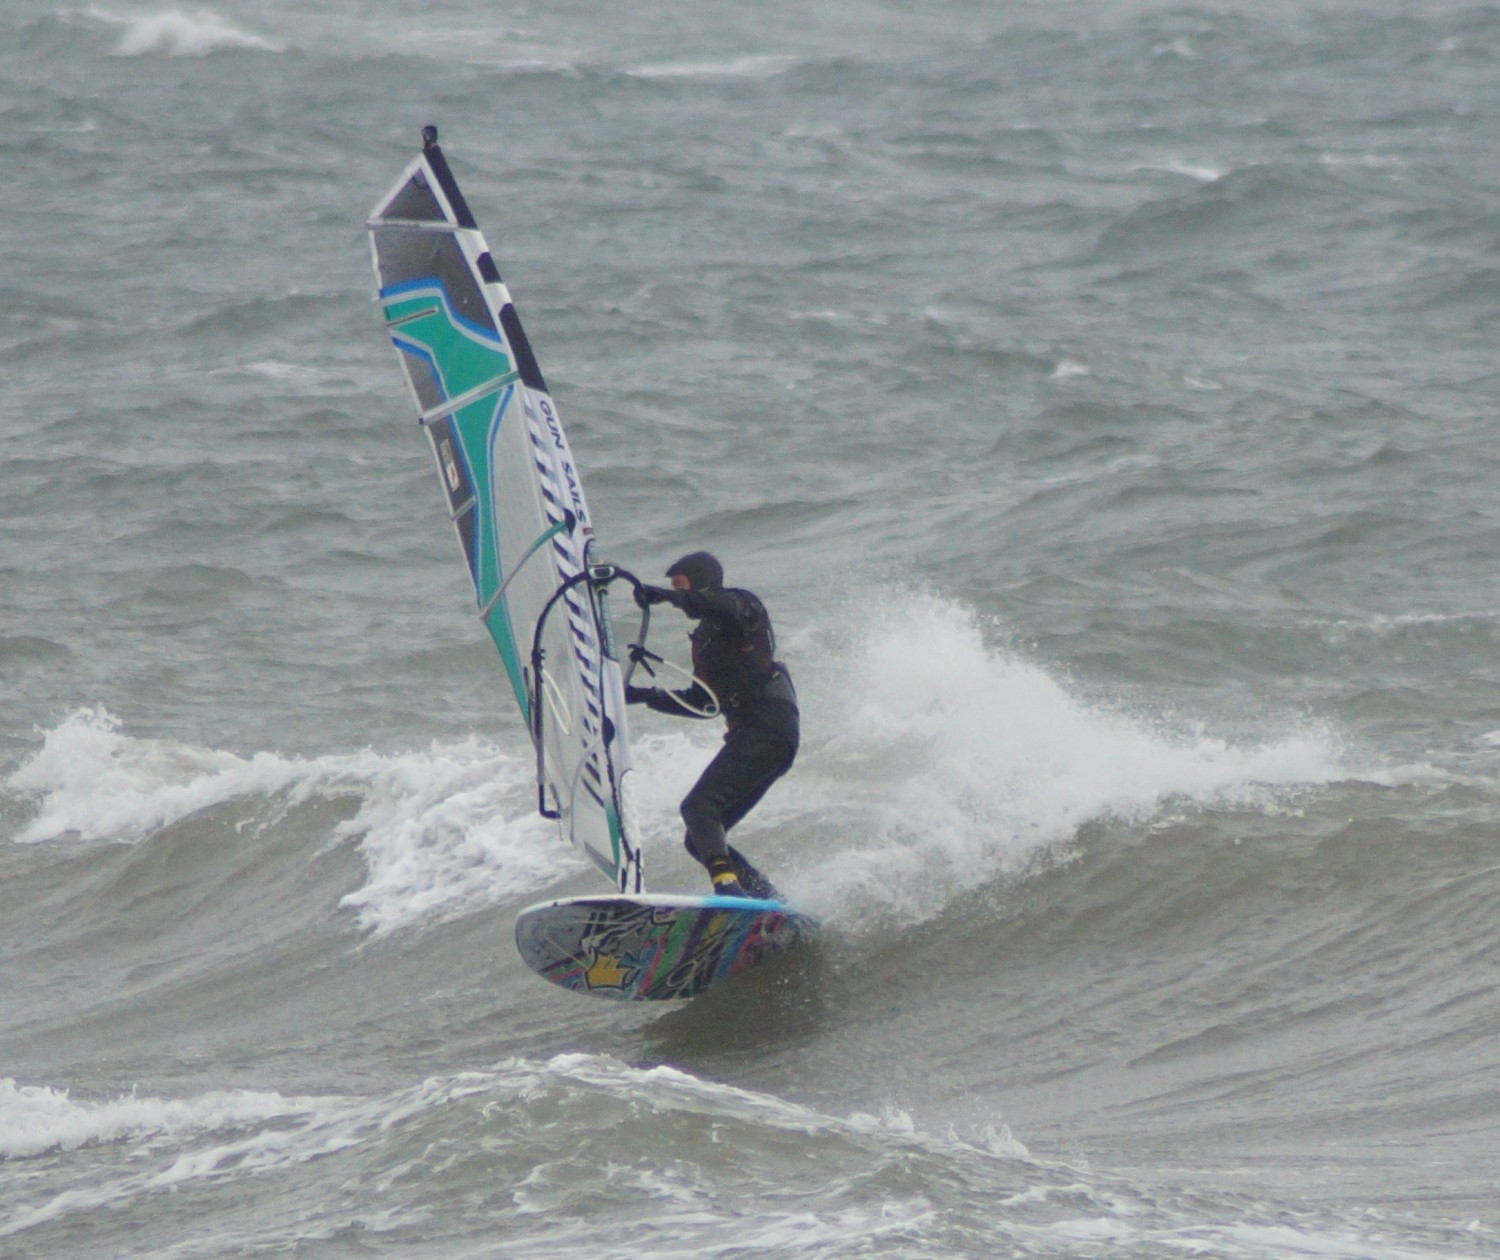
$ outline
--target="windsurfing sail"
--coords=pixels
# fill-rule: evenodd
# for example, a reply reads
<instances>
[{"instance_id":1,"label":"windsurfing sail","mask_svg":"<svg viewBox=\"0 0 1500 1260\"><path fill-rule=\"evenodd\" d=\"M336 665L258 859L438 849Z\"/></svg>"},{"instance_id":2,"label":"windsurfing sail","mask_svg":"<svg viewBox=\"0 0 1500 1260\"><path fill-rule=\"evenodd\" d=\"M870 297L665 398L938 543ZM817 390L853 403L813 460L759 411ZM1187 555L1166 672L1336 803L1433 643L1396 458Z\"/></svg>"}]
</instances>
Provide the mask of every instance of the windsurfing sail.
<instances>
[{"instance_id":1,"label":"windsurfing sail","mask_svg":"<svg viewBox=\"0 0 1500 1260\"><path fill-rule=\"evenodd\" d=\"M379 301L431 445L439 479L476 592L479 615L497 648L536 749L540 808L625 894L644 891L643 873L624 807L629 751L622 670L615 653L606 592L615 571L595 562L593 532L578 474L554 404L497 267L430 127L423 131L424 147L372 213L368 223Z\"/></svg>"}]
</instances>

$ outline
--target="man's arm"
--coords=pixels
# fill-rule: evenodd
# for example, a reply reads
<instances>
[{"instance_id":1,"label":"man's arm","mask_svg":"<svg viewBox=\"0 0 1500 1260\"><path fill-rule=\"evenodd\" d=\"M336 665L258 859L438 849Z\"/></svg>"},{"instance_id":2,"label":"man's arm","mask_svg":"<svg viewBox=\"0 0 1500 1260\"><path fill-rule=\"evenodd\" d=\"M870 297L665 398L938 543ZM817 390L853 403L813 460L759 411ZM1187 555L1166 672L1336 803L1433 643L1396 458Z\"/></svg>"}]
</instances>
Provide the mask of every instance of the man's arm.
<instances>
[{"instance_id":1,"label":"man's arm","mask_svg":"<svg viewBox=\"0 0 1500 1260\"><path fill-rule=\"evenodd\" d=\"M713 698L703 686L695 681L690 688L674 691L658 687L644 688L628 685L625 690L627 704L644 704L653 710L673 716L705 719L716 715Z\"/></svg>"},{"instance_id":2,"label":"man's arm","mask_svg":"<svg viewBox=\"0 0 1500 1260\"><path fill-rule=\"evenodd\" d=\"M723 589L701 591L693 590L675 592L680 598L676 605L689 617L695 619L708 618L724 624L746 629L751 629L755 618L754 606L737 592Z\"/></svg>"},{"instance_id":3,"label":"man's arm","mask_svg":"<svg viewBox=\"0 0 1500 1260\"><path fill-rule=\"evenodd\" d=\"M721 589L699 591L644 585L636 591L636 600L643 608L669 602L690 618L697 620L707 618L748 629L756 617L752 605L737 592Z\"/></svg>"}]
</instances>

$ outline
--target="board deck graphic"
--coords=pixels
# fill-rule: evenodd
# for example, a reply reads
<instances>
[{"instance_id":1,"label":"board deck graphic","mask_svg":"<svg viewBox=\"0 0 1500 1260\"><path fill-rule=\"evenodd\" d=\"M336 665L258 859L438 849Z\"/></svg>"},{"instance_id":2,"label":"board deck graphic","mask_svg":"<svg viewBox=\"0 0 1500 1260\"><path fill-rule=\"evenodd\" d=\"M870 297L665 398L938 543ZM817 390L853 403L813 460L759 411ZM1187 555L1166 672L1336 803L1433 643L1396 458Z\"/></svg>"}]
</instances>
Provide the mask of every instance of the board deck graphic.
<instances>
[{"instance_id":1,"label":"board deck graphic","mask_svg":"<svg viewBox=\"0 0 1500 1260\"><path fill-rule=\"evenodd\" d=\"M632 897L582 897L537 904L519 914L516 924L516 943L526 963L546 979L572 991L620 999L672 1000L690 998L770 956L793 948L812 931L812 921L781 903L741 898L648 895Z\"/></svg>"}]
</instances>

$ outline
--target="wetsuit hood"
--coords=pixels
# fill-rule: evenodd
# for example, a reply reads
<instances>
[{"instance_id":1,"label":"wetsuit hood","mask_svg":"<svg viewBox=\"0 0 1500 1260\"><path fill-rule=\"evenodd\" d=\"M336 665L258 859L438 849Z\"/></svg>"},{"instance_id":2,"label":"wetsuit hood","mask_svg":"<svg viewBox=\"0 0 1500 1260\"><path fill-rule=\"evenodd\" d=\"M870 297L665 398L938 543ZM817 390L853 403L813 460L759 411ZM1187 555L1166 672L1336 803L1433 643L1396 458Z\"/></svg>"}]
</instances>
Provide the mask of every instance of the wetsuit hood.
<instances>
[{"instance_id":1,"label":"wetsuit hood","mask_svg":"<svg viewBox=\"0 0 1500 1260\"><path fill-rule=\"evenodd\" d=\"M714 590L722 586L724 574L723 567L716 557L704 550L683 556L671 565L665 575L670 578L681 575L687 578L694 591Z\"/></svg>"}]
</instances>

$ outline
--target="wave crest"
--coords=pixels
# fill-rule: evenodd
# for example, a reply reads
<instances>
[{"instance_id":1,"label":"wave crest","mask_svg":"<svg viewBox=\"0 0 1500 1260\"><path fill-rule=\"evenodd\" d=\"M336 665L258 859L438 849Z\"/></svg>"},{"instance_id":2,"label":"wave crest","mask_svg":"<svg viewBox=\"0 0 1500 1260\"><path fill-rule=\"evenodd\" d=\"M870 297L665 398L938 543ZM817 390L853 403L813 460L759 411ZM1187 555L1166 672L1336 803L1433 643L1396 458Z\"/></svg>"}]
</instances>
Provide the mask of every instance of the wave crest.
<instances>
[{"instance_id":1,"label":"wave crest","mask_svg":"<svg viewBox=\"0 0 1500 1260\"><path fill-rule=\"evenodd\" d=\"M1204 805L1257 804L1288 788L1346 779L1340 739L1324 728L1291 729L1252 743L1235 743L1192 726L1124 713L1078 694L1023 656L987 644L975 614L951 600L907 594L887 600L888 611L842 651L840 692L831 702L834 734L799 763L799 792L822 798L817 811L846 833L840 857L808 880L808 893L824 914L851 910L920 921L940 913L957 893L1065 857L1081 825L1101 818L1144 818L1171 800Z\"/></svg>"},{"instance_id":2,"label":"wave crest","mask_svg":"<svg viewBox=\"0 0 1500 1260\"><path fill-rule=\"evenodd\" d=\"M89 15L97 20L125 28L113 51L116 56L137 56L159 54L177 57L200 57L223 51L238 50L285 51L284 45L240 29L213 12L170 10L144 16L126 17L95 9Z\"/></svg>"},{"instance_id":3,"label":"wave crest","mask_svg":"<svg viewBox=\"0 0 1500 1260\"><path fill-rule=\"evenodd\" d=\"M582 865L582 858L558 840L553 827L535 815L530 764L477 739L415 752L382 754L371 751L303 759L264 751L249 757L123 733L120 721L102 708L78 710L45 735L42 749L10 776L7 787L32 801L35 813L14 839L34 845L67 838L137 844L198 813L232 801L252 801L261 825L275 826L288 809L318 797L359 799L358 812L335 828L330 843L357 842L369 873L365 884L340 902L356 912L360 927L383 933L438 914L448 915L541 890Z\"/></svg>"}]
</instances>

